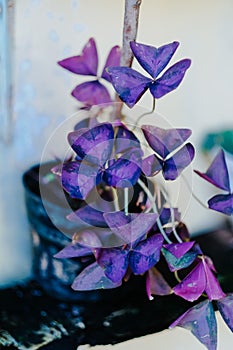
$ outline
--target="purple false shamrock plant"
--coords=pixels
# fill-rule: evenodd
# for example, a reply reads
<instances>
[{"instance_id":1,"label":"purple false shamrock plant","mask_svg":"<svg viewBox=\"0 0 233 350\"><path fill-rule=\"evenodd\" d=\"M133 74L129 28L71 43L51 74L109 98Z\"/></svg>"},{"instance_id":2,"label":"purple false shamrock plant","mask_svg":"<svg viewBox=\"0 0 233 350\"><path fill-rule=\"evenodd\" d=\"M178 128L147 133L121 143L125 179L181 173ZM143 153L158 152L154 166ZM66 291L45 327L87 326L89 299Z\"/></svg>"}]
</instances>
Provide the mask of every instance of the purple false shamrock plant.
<instances>
[{"instance_id":1,"label":"purple false shamrock plant","mask_svg":"<svg viewBox=\"0 0 233 350\"><path fill-rule=\"evenodd\" d=\"M83 200L84 206L68 215L68 220L75 221L79 227L72 237L72 242L55 256L59 258L80 258L93 256L94 260L74 280L72 288L77 291L116 288L127 282L132 275L146 275L145 287L149 299L153 299L153 295L168 295L173 293L195 305L173 323L171 328L177 325L188 329L210 350L216 349L217 337L217 327L213 305L215 301L226 324L233 330L232 294L225 294L219 283L214 265L210 258L204 255L197 243L190 238L187 228L181 221L179 210L171 206L164 191L155 192L154 181L160 172L166 181L175 181L192 161L195 153L193 145L187 141L191 134L191 130L182 128L163 129L154 125L143 125L135 129L130 128L122 119L120 111L112 123L98 121L98 115L94 123L90 122L91 127L77 128L68 134L68 141L74 153L71 161L67 161L51 170L59 177L64 190L70 197ZM130 45L134 56L150 77L145 76L130 67L119 66L120 54L119 48L115 46L110 52L100 77L111 83L122 101L131 108L137 103L145 91L149 89L154 99L160 98L178 87L191 63L190 59L184 59L174 64L160 76L172 58L179 45L176 41L157 48L132 41ZM205 174L196 170L196 173L228 194L218 194L209 200L209 208L231 216L233 212L233 196L232 192L233 176L233 161L224 151L220 151ZM61 66L76 74L97 76L98 57L94 39L90 39L80 56L71 57L59 62ZM98 80L85 82L77 86L72 93L85 107L101 104L105 103L109 106L113 100L110 91ZM171 286L160 271L159 262L162 258L170 271L177 279ZM128 196L137 187L141 189L136 197ZM145 148L151 154L145 156Z\"/></svg>"}]
</instances>

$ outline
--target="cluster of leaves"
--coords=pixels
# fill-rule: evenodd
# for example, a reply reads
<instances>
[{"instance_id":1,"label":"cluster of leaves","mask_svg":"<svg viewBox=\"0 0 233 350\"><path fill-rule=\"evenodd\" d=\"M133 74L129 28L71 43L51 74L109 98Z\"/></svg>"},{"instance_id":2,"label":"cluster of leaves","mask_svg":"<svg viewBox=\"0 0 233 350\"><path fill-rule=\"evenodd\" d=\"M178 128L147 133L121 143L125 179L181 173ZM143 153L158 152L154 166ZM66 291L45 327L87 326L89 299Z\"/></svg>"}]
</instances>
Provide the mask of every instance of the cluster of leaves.
<instances>
[{"instance_id":1,"label":"cluster of leaves","mask_svg":"<svg viewBox=\"0 0 233 350\"><path fill-rule=\"evenodd\" d=\"M148 181L160 173L166 182L176 180L185 168L192 162L195 152L191 143L185 141L192 135L190 129L163 129L153 125L143 125L134 132L120 120L101 123L96 119L91 122L91 127L77 128L68 135L68 141L74 152L73 159L55 167L52 171L59 177L64 189L71 197L84 200L86 205L69 215L68 219L77 223L80 229L72 236L72 243L56 254L57 258L92 258L90 263L75 279L72 286L74 290L89 290L101 288L105 289L118 287L133 275L145 275L148 298L153 299L152 295L167 295L173 293L191 302L196 301L205 293L206 301L196 304L170 326L179 325L189 329L210 350L216 349L216 321L211 301L217 301L219 309L228 326L232 329L233 319L231 308L233 296L224 294L217 279L214 265L210 258L204 255L197 243L191 241L187 230L181 220L178 210L168 205L165 197L160 208ZM158 77L170 61L179 44L175 42L157 48L131 41L131 48L136 59L151 77L146 77L132 68L119 66L120 52L118 47L112 48L107 59L101 77L112 84L119 96L125 104L132 108L148 88L154 98L159 98L178 87L191 63L190 59L184 59L178 62L165 71L162 76ZM96 80L82 83L75 88L72 95L84 104L85 108L104 103L108 105L112 102L109 92L97 76L98 56L94 39L90 39L80 56L72 57L59 62L61 66L76 74L96 76ZM228 193L215 195L208 203L211 209L232 215L233 206L232 183L232 161L225 151L220 151L205 174L197 171L198 175ZM168 269L177 276L178 271L182 270L183 279L172 285L167 282L159 269L158 264L161 259L166 261ZM140 195L134 199L133 205L129 205L128 194L137 186L141 187ZM120 205L120 192L123 197L123 205ZM144 153L146 146L149 156Z\"/></svg>"}]
</instances>

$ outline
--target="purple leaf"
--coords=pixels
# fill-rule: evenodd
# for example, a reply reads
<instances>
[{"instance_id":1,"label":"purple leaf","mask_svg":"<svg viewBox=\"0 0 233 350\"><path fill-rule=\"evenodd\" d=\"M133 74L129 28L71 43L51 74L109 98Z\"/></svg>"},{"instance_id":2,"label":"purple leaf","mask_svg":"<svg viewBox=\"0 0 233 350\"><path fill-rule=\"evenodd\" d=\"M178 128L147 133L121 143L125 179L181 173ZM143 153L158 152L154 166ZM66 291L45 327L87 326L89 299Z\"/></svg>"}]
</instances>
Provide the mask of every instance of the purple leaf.
<instances>
[{"instance_id":1,"label":"purple leaf","mask_svg":"<svg viewBox=\"0 0 233 350\"><path fill-rule=\"evenodd\" d=\"M100 289L108 289L115 288L121 285L121 282L115 283L108 279L104 273L104 270L95 262L86 268L77 276L72 285L72 288L75 290L80 291Z\"/></svg>"},{"instance_id":2,"label":"purple leaf","mask_svg":"<svg viewBox=\"0 0 233 350\"><path fill-rule=\"evenodd\" d=\"M123 102L125 102L128 107L132 108L135 104L141 97L149 87L151 83L151 79L144 76L131 68L127 67L111 67L106 70L111 75L111 81L117 93Z\"/></svg>"},{"instance_id":3,"label":"purple leaf","mask_svg":"<svg viewBox=\"0 0 233 350\"><path fill-rule=\"evenodd\" d=\"M194 157L195 153L194 147L189 143L188 143L184 146L171 157L169 159L165 160L163 168L163 175L166 181L167 180L175 180L180 174L192 161Z\"/></svg>"},{"instance_id":4,"label":"purple leaf","mask_svg":"<svg viewBox=\"0 0 233 350\"><path fill-rule=\"evenodd\" d=\"M233 332L233 294L228 294L225 297L217 301L218 308L221 314L221 315L225 322L232 332Z\"/></svg>"},{"instance_id":5,"label":"purple leaf","mask_svg":"<svg viewBox=\"0 0 233 350\"><path fill-rule=\"evenodd\" d=\"M63 163L61 179L62 181L62 185L66 192L68 192L72 198L85 199L93 188L99 183L101 179L99 177L97 171L99 170L95 167L94 167L74 161L71 162Z\"/></svg>"},{"instance_id":6,"label":"purple leaf","mask_svg":"<svg viewBox=\"0 0 233 350\"><path fill-rule=\"evenodd\" d=\"M59 61L58 64L64 68L76 74L85 75L91 75L96 76L97 74L98 62L98 56L95 41L93 38L90 38L88 42L84 47L81 55L72 57Z\"/></svg>"},{"instance_id":7,"label":"purple leaf","mask_svg":"<svg viewBox=\"0 0 233 350\"><path fill-rule=\"evenodd\" d=\"M165 248L178 259L184 256L184 254L188 252L193 246L195 242L194 241L190 242L192 241L189 242L177 243L168 244L164 245Z\"/></svg>"},{"instance_id":8,"label":"purple leaf","mask_svg":"<svg viewBox=\"0 0 233 350\"><path fill-rule=\"evenodd\" d=\"M82 83L75 87L71 94L75 98L79 101L83 103L88 107L96 105L109 104L112 102L111 97L106 87L97 80L93 80L95 81L90 81Z\"/></svg>"},{"instance_id":9,"label":"purple leaf","mask_svg":"<svg viewBox=\"0 0 233 350\"><path fill-rule=\"evenodd\" d=\"M123 212L119 211L118 212L108 213L104 213L104 217L111 230L119 237L124 240L125 243L133 242L139 238L142 238L151 228L157 219L158 215L154 213L147 213L133 214L125 215Z\"/></svg>"},{"instance_id":10,"label":"purple leaf","mask_svg":"<svg viewBox=\"0 0 233 350\"><path fill-rule=\"evenodd\" d=\"M114 131L112 125L109 123L104 123L87 130L84 128L85 132L81 131L84 129L79 130L69 133L68 138L70 144L73 149L77 154L80 159L84 159L89 162L100 165L103 165L109 158L111 154L114 140Z\"/></svg>"},{"instance_id":11,"label":"purple leaf","mask_svg":"<svg viewBox=\"0 0 233 350\"><path fill-rule=\"evenodd\" d=\"M172 272L185 268L189 266L193 263L196 258L197 254L196 252L192 251L185 253L182 257L178 258L174 255L168 250L164 248L163 247L162 252L167 262L169 268Z\"/></svg>"},{"instance_id":12,"label":"purple leaf","mask_svg":"<svg viewBox=\"0 0 233 350\"><path fill-rule=\"evenodd\" d=\"M222 298L225 297L225 293L223 292L219 283L217 279L214 275L210 268L206 262L204 258L203 260L203 263L205 271L206 277L206 285L205 290L209 300L217 300Z\"/></svg>"},{"instance_id":13,"label":"purple leaf","mask_svg":"<svg viewBox=\"0 0 233 350\"><path fill-rule=\"evenodd\" d=\"M204 291L206 292L209 299L212 300L217 300L225 296L225 295L220 286L218 281L211 270L204 258L203 257L196 267L184 278L182 282L177 285L174 289L174 293L180 296L189 301L193 301L199 298Z\"/></svg>"},{"instance_id":14,"label":"purple leaf","mask_svg":"<svg viewBox=\"0 0 233 350\"><path fill-rule=\"evenodd\" d=\"M108 227L103 216L103 212L96 209L91 206L87 205L86 206L81 208L76 211L71 213L66 217L71 221L81 223L87 224L92 226L103 227Z\"/></svg>"},{"instance_id":15,"label":"purple leaf","mask_svg":"<svg viewBox=\"0 0 233 350\"><path fill-rule=\"evenodd\" d=\"M97 230L91 229L86 228L84 229L79 231L73 235L72 240L72 241L82 245L90 249L93 248L98 248L102 247L102 243L100 238L99 237L98 232L95 231ZM102 230L104 233L106 230L102 229L101 232L102 234Z\"/></svg>"},{"instance_id":16,"label":"purple leaf","mask_svg":"<svg viewBox=\"0 0 233 350\"><path fill-rule=\"evenodd\" d=\"M106 68L109 67L115 66L119 66L120 64L121 51L119 46L114 46L110 51L108 56L104 67L102 73L101 77L110 82L111 82L111 79L108 73L106 72Z\"/></svg>"},{"instance_id":17,"label":"purple leaf","mask_svg":"<svg viewBox=\"0 0 233 350\"><path fill-rule=\"evenodd\" d=\"M180 43L176 42L173 42L162 46L158 48L134 42L130 42L130 45L133 52L140 65L155 79L159 74L167 65L171 59Z\"/></svg>"},{"instance_id":18,"label":"purple leaf","mask_svg":"<svg viewBox=\"0 0 233 350\"><path fill-rule=\"evenodd\" d=\"M233 214L233 194L228 194L226 195L217 195L211 198L208 202L209 208L216 211L223 213L226 215L232 216Z\"/></svg>"},{"instance_id":19,"label":"purple leaf","mask_svg":"<svg viewBox=\"0 0 233 350\"><path fill-rule=\"evenodd\" d=\"M130 254L129 264L134 274L142 274L144 273L154 266L159 261L160 257L160 252L162 247L163 241L163 236L160 234L156 234L138 243L133 249Z\"/></svg>"},{"instance_id":20,"label":"purple leaf","mask_svg":"<svg viewBox=\"0 0 233 350\"><path fill-rule=\"evenodd\" d=\"M121 157L117 160L112 162L112 163L105 171L103 175L103 180L110 186L112 186L118 188L126 188L131 187L136 184L137 181L141 173L141 168L135 163Z\"/></svg>"},{"instance_id":21,"label":"purple leaf","mask_svg":"<svg viewBox=\"0 0 233 350\"><path fill-rule=\"evenodd\" d=\"M131 147L123 153L119 159L129 160L131 162L137 164L137 166L141 168L142 166L142 160L143 152L141 148L139 147Z\"/></svg>"},{"instance_id":22,"label":"purple leaf","mask_svg":"<svg viewBox=\"0 0 233 350\"><path fill-rule=\"evenodd\" d=\"M122 125L121 124L118 128L116 136L115 145L116 150L116 154L118 153L122 153L130 149L131 148L135 148L140 147L140 143L138 139L133 132L129 130L126 126Z\"/></svg>"},{"instance_id":23,"label":"purple leaf","mask_svg":"<svg viewBox=\"0 0 233 350\"><path fill-rule=\"evenodd\" d=\"M217 273L216 269L212 260L209 256L205 256L205 261L212 272L213 271L215 273Z\"/></svg>"},{"instance_id":24,"label":"purple leaf","mask_svg":"<svg viewBox=\"0 0 233 350\"><path fill-rule=\"evenodd\" d=\"M92 255L92 253L91 249L88 248L79 244L80 243L72 244L74 243L70 244L53 256L56 258L65 258L82 257Z\"/></svg>"},{"instance_id":25,"label":"purple leaf","mask_svg":"<svg viewBox=\"0 0 233 350\"><path fill-rule=\"evenodd\" d=\"M115 235L110 229L106 228L92 227L94 228L86 228L82 230L79 231L73 235L73 241L90 248L103 248L107 247L108 248L121 246L124 243L122 239Z\"/></svg>"},{"instance_id":26,"label":"purple leaf","mask_svg":"<svg viewBox=\"0 0 233 350\"><path fill-rule=\"evenodd\" d=\"M185 73L190 66L191 64L191 60L187 59L183 59L175 64L171 67L163 74L161 78L157 79L150 87L150 91L154 98L160 98L164 96L166 94L172 91L178 87L182 81L184 77Z\"/></svg>"},{"instance_id":27,"label":"purple leaf","mask_svg":"<svg viewBox=\"0 0 233 350\"><path fill-rule=\"evenodd\" d=\"M85 117L87 118L80 120L76 125L75 123L74 130L85 129L87 130L89 127L91 121L90 117Z\"/></svg>"},{"instance_id":28,"label":"purple leaf","mask_svg":"<svg viewBox=\"0 0 233 350\"><path fill-rule=\"evenodd\" d=\"M175 326L179 326L186 329L191 331L194 336L209 350L217 350L217 324L215 316L215 313L213 308L212 303L207 300L194 306L177 319L169 328L174 328Z\"/></svg>"},{"instance_id":29,"label":"purple leaf","mask_svg":"<svg viewBox=\"0 0 233 350\"><path fill-rule=\"evenodd\" d=\"M168 295L172 293L172 289L171 288L162 275L155 267L152 267L148 272L146 282L147 292L149 299L152 299L151 295L159 295L163 296L164 295Z\"/></svg>"},{"instance_id":30,"label":"purple leaf","mask_svg":"<svg viewBox=\"0 0 233 350\"><path fill-rule=\"evenodd\" d=\"M148 177L154 176L159 173L162 169L162 161L154 155L151 155L142 160L142 170L146 176L150 176Z\"/></svg>"},{"instance_id":31,"label":"purple leaf","mask_svg":"<svg viewBox=\"0 0 233 350\"><path fill-rule=\"evenodd\" d=\"M163 207L161 212L160 213L160 220L162 224L163 225L167 224L171 219L172 217L171 213L171 209L169 208ZM173 210L174 216L174 220L180 223L181 215L177 208L172 208Z\"/></svg>"},{"instance_id":32,"label":"purple leaf","mask_svg":"<svg viewBox=\"0 0 233 350\"><path fill-rule=\"evenodd\" d=\"M70 145L72 147L74 146L75 148L75 143L79 141L80 137L82 137L84 134L84 138L87 132L88 134L90 129L89 127L86 127L82 128L78 128L73 131L69 133L68 134L67 138ZM81 154L77 153L76 159L78 160L82 160L85 155L86 154ZM78 151L79 151L78 147L77 150Z\"/></svg>"},{"instance_id":33,"label":"purple leaf","mask_svg":"<svg viewBox=\"0 0 233 350\"><path fill-rule=\"evenodd\" d=\"M231 192L229 175L228 172L226 161L225 154L223 150L222 151L221 149L212 162L210 166L207 170L206 173L202 173L196 170L195 171L197 174L212 184L221 189Z\"/></svg>"},{"instance_id":34,"label":"purple leaf","mask_svg":"<svg viewBox=\"0 0 233 350\"><path fill-rule=\"evenodd\" d=\"M115 283L119 283L121 281L125 274L127 270L128 266L128 257L129 251L128 249L120 248L113 248L111 249L101 249L98 254L97 262L104 270L105 275L113 282Z\"/></svg>"},{"instance_id":35,"label":"purple leaf","mask_svg":"<svg viewBox=\"0 0 233 350\"><path fill-rule=\"evenodd\" d=\"M198 264L181 282L173 288L174 293L179 296L187 300L192 302L200 297L204 291L206 286L206 277L204 268L202 263L198 263Z\"/></svg>"},{"instance_id":36,"label":"purple leaf","mask_svg":"<svg viewBox=\"0 0 233 350\"><path fill-rule=\"evenodd\" d=\"M191 129L164 129L150 125L143 125L142 130L147 141L152 149L163 159L164 159L173 151L184 143L191 135Z\"/></svg>"}]
</instances>

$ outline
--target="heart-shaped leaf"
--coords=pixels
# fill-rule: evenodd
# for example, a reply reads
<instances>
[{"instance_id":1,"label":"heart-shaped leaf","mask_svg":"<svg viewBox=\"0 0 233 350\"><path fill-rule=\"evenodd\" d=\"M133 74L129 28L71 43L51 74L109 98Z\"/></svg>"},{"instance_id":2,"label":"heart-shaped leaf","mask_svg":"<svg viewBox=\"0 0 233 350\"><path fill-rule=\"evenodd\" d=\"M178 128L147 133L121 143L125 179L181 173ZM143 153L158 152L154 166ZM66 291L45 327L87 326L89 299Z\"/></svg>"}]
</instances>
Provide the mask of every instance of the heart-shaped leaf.
<instances>
[{"instance_id":1,"label":"heart-shaped leaf","mask_svg":"<svg viewBox=\"0 0 233 350\"><path fill-rule=\"evenodd\" d=\"M160 254L163 242L163 236L160 234L156 234L140 242L134 247L130 253L130 257L129 262L131 268L134 274L143 274L156 264L157 264L160 259Z\"/></svg>"},{"instance_id":2,"label":"heart-shaped leaf","mask_svg":"<svg viewBox=\"0 0 233 350\"><path fill-rule=\"evenodd\" d=\"M164 159L172 152L179 147L190 137L191 133L191 129L165 129L153 126L154 125L143 125L142 130L147 141L151 147L155 152L157 154L163 159Z\"/></svg>"},{"instance_id":3,"label":"heart-shaped leaf","mask_svg":"<svg viewBox=\"0 0 233 350\"><path fill-rule=\"evenodd\" d=\"M72 57L59 61L58 64L64 68L76 74L85 75L91 75L96 76L97 74L98 62L98 57L95 40L91 37L88 42L84 47L81 55Z\"/></svg>"}]
</instances>

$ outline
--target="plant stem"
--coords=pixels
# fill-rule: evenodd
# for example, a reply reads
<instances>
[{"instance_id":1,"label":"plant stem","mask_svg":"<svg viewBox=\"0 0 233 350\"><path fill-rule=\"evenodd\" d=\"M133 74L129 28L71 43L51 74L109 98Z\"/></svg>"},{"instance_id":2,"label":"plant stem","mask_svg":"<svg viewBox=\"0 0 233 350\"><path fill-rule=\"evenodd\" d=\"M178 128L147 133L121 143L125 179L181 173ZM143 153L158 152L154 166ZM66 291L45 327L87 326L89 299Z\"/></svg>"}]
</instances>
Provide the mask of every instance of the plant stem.
<instances>
[{"instance_id":1,"label":"plant stem","mask_svg":"<svg viewBox=\"0 0 233 350\"><path fill-rule=\"evenodd\" d=\"M129 212L128 214L128 203L129 195L128 188L124 188L124 211L126 216L128 216Z\"/></svg>"},{"instance_id":2,"label":"plant stem","mask_svg":"<svg viewBox=\"0 0 233 350\"><path fill-rule=\"evenodd\" d=\"M133 59L133 55L130 46L130 41L135 41L136 39L138 27L138 23L139 13L140 7L142 0L125 0L125 6L124 21L123 34L122 53L121 58L120 65L123 66L131 67Z\"/></svg>"},{"instance_id":3,"label":"plant stem","mask_svg":"<svg viewBox=\"0 0 233 350\"><path fill-rule=\"evenodd\" d=\"M116 189L112 187L112 191L114 202L115 211L120 211L119 203L118 198L117 190Z\"/></svg>"},{"instance_id":4,"label":"plant stem","mask_svg":"<svg viewBox=\"0 0 233 350\"><path fill-rule=\"evenodd\" d=\"M152 194L143 182L139 179L138 178L138 183L147 195L149 199L150 200L152 205L152 209L154 213L158 214L158 212L154 198ZM157 221L157 223L159 230L168 244L171 244L172 242L167 235L163 228L160 220L158 216L156 223Z\"/></svg>"},{"instance_id":5,"label":"plant stem","mask_svg":"<svg viewBox=\"0 0 233 350\"><path fill-rule=\"evenodd\" d=\"M138 28L138 21L139 17L140 7L142 0L125 0L124 19L123 32L122 47L122 51L121 56L120 65L123 66L131 67L133 60L133 55L130 46L130 41L135 41L136 39ZM122 119L123 117L121 111L123 107L123 102L119 98L117 94L114 99L117 103L114 113L115 119Z\"/></svg>"},{"instance_id":6,"label":"plant stem","mask_svg":"<svg viewBox=\"0 0 233 350\"><path fill-rule=\"evenodd\" d=\"M133 129L131 130L135 130L135 129L138 125L140 120L147 115L148 115L152 114L155 110L156 99L154 98L153 97L153 102L151 111L143 113L143 114L139 116L137 120Z\"/></svg>"},{"instance_id":7,"label":"plant stem","mask_svg":"<svg viewBox=\"0 0 233 350\"><path fill-rule=\"evenodd\" d=\"M178 271L174 271L174 275L176 279L179 283L182 281L179 277L178 275Z\"/></svg>"},{"instance_id":8,"label":"plant stem","mask_svg":"<svg viewBox=\"0 0 233 350\"><path fill-rule=\"evenodd\" d=\"M179 243L183 243L182 239L179 236L176 230L175 223L175 219L174 210L168 196L166 192L162 187L161 190L161 191L167 202L169 204L171 216L172 228L174 235Z\"/></svg>"},{"instance_id":9,"label":"plant stem","mask_svg":"<svg viewBox=\"0 0 233 350\"><path fill-rule=\"evenodd\" d=\"M186 185L190 191L193 198L204 208L209 210L209 207L206 205L194 194L192 189L189 183L186 178L182 173L181 176L185 182Z\"/></svg>"}]
</instances>

